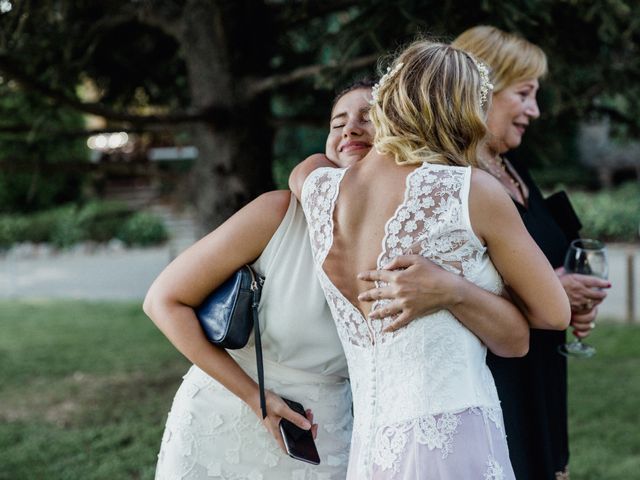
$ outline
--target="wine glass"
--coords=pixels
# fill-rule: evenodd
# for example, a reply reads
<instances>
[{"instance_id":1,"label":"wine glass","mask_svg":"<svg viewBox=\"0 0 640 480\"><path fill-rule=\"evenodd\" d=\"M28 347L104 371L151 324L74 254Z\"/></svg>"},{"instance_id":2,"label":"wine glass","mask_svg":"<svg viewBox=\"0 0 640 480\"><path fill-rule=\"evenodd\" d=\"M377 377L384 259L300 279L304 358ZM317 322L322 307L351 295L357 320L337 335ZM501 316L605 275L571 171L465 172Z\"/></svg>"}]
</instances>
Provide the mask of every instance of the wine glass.
<instances>
[{"instance_id":1,"label":"wine glass","mask_svg":"<svg viewBox=\"0 0 640 480\"><path fill-rule=\"evenodd\" d=\"M586 275L592 275L606 280L608 276L608 265L606 248L603 242L591 239L578 239L572 241L565 257L564 268L567 273L576 273ZM558 352L568 357L590 358L597 352L594 347L583 342L579 337L572 341L559 346Z\"/></svg>"}]
</instances>

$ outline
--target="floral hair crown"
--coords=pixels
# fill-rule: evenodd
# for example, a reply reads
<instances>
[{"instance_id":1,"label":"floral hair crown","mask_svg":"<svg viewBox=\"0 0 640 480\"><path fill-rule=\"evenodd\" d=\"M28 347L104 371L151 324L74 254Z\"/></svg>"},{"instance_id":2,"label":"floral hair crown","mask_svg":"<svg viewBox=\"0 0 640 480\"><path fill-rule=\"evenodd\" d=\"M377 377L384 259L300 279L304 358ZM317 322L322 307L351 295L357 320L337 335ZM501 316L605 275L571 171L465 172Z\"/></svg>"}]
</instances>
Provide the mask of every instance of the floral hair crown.
<instances>
[{"instance_id":1,"label":"floral hair crown","mask_svg":"<svg viewBox=\"0 0 640 480\"><path fill-rule=\"evenodd\" d=\"M471 57L478 70L481 79L480 96L480 103L482 108L486 105L489 92L493 91L494 86L490 81L489 74L489 70L486 64L477 60L473 57ZM371 96L372 98L371 103L372 106L378 102L379 91L382 86L399 72L404 65L404 62L399 62L394 68L388 67L385 74L380 79L372 88Z\"/></svg>"},{"instance_id":2,"label":"floral hair crown","mask_svg":"<svg viewBox=\"0 0 640 480\"><path fill-rule=\"evenodd\" d=\"M388 81L397 74L404 65L404 62L399 62L392 70L390 66L386 69L386 73L382 76L378 82L373 85L371 95L372 99L370 103L373 105L378 102L379 89Z\"/></svg>"},{"instance_id":3,"label":"floral hair crown","mask_svg":"<svg viewBox=\"0 0 640 480\"><path fill-rule=\"evenodd\" d=\"M489 70L486 64L477 60L472 57L473 60L478 70L480 77L481 81L480 94L480 103L483 108L486 104L489 92L494 90L494 85L490 82L489 75Z\"/></svg>"}]
</instances>

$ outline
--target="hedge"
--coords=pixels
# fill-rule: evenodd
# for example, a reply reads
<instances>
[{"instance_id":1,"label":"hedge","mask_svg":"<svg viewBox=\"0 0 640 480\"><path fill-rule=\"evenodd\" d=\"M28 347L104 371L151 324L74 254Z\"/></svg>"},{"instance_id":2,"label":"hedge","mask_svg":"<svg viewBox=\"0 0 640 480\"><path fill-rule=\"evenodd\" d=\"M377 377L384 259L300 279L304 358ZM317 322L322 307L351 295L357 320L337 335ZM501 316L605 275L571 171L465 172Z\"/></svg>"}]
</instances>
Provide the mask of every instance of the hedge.
<instances>
[{"instance_id":1,"label":"hedge","mask_svg":"<svg viewBox=\"0 0 640 480\"><path fill-rule=\"evenodd\" d=\"M168 233L161 219L148 213L133 211L125 205L113 202L90 202L83 206L67 205L30 215L0 215L0 248L8 248L17 243L29 242L38 243L49 243L60 248L66 248L83 241L106 242L115 238L122 240L127 246L146 246L159 244L167 240Z\"/></svg>"},{"instance_id":2,"label":"hedge","mask_svg":"<svg viewBox=\"0 0 640 480\"><path fill-rule=\"evenodd\" d=\"M629 182L615 189L592 193L588 192L571 192L570 196L572 203L581 220L583 228L580 234L584 237L596 238L607 241L637 242L639 238L640 218L640 182Z\"/></svg>"}]
</instances>

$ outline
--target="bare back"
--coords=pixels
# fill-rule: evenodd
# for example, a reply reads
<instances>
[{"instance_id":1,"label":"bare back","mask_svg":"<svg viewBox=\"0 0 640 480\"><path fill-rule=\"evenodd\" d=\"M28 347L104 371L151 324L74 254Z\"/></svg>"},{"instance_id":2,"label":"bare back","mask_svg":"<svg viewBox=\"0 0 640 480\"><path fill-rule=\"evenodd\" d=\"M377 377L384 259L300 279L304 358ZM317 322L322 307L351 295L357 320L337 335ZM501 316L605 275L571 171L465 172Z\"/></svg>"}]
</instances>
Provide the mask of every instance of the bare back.
<instances>
[{"instance_id":1,"label":"bare back","mask_svg":"<svg viewBox=\"0 0 640 480\"><path fill-rule=\"evenodd\" d=\"M372 151L364 161L358 162L346 172L342 181L334 210L333 225L333 242L322 267L329 278L345 297L365 315L369 313L371 303L357 301L358 293L366 289L368 283L357 279L357 274L362 271L376 269L378 258L382 250L382 243L385 233L385 226L403 200L405 193L406 178L417 166L399 166L390 158Z\"/></svg>"}]
</instances>

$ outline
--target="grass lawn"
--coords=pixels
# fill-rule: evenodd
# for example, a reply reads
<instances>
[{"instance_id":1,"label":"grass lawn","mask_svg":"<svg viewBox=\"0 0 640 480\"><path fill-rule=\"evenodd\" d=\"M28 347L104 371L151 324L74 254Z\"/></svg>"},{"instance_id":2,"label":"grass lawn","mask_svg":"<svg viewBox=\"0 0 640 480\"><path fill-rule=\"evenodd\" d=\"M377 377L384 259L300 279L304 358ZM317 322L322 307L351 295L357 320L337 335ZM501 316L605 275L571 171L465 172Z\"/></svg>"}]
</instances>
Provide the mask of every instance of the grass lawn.
<instances>
[{"instance_id":1,"label":"grass lawn","mask_svg":"<svg viewBox=\"0 0 640 480\"><path fill-rule=\"evenodd\" d=\"M0 442L0 480L43 479L108 479L153 478L156 457L166 416L173 395L188 364L142 313L140 305L126 303L46 302L0 302Z\"/></svg>"},{"instance_id":2,"label":"grass lawn","mask_svg":"<svg viewBox=\"0 0 640 480\"><path fill-rule=\"evenodd\" d=\"M571 450L570 467L572 480L625 480L640 479L640 326L617 325L600 323L587 342L597 348L596 356L587 360L573 359L569 360L569 389L570 445Z\"/></svg>"},{"instance_id":3,"label":"grass lawn","mask_svg":"<svg viewBox=\"0 0 640 480\"><path fill-rule=\"evenodd\" d=\"M164 422L173 395L188 364L144 316L139 305L130 303L44 302L0 301L0 471L0 480L42 479L151 479ZM640 424L638 401L640 397L640 328L600 323L590 340L598 349L598 355L591 360L570 362L571 466L573 480L626 480L638 477L640 470L640 436L637 431Z\"/></svg>"}]
</instances>

